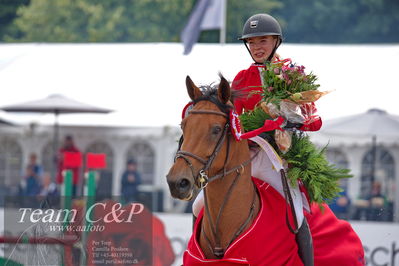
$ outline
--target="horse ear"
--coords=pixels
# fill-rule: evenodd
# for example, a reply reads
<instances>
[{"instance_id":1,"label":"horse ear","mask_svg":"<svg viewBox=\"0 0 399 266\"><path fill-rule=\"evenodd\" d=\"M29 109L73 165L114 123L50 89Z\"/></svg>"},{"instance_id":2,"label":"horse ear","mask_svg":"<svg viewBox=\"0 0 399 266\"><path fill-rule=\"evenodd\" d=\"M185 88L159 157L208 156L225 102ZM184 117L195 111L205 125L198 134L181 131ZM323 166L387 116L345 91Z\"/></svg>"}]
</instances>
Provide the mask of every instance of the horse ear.
<instances>
[{"instance_id":1,"label":"horse ear","mask_svg":"<svg viewBox=\"0 0 399 266\"><path fill-rule=\"evenodd\" d=\"M188 75L186 78L186 83L187 91L189 95L189 96L193 101L198 98L202 96L202 92L201 91L194 83Z\"/></svg>"},{"instance_id":2,"label":"horse ear","mask_svg":"<svg viewBox=\"0 0 399 266\"><path fill-rule=\"evenodd\" d=\"M221 80L219 84L218 91L218 97L221 102L225 104L230 100L231 93L230 86L229 82L222 76L220 76L221 78Z\"/></svg>"}]
</instances>

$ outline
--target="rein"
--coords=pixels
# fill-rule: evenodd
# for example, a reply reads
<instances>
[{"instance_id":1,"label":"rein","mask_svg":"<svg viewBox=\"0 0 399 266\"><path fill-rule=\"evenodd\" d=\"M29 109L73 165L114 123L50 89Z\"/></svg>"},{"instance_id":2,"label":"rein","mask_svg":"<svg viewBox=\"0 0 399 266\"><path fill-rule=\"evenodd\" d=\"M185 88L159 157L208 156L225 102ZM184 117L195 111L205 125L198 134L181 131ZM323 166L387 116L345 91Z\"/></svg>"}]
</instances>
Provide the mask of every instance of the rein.
<instances>
[{"instance_id":1,"label":"rein","mask_svg":"<svg viewBox=\"0 0 399 266\"><path fill-rule=\"evenodd\" d=\"M252 157L244 162L226 171L225 167L230 155L230 136L229 129L230 125L228 120L224 127L223 132L208 160L204 159L197 155L187 151L180 150L183 140L183 135L179 142L179 147L175 157L175 161L179 158L183 158L190 168L195 181L195 185L200 189L205 188L207 184L213 181L235 172L237 173L229 188L217 215L216 223L213 223L209 210L207 198L206 189L204 189L205 212L209 219L212 234L215 240L216 247L212 247L212 244L209 238L203 229L202 230L205 238L208 243L208 247L215 256L220 258L224 257L225 249L222 248L220 236L218 232L219 224L221 216L227 202L231 195L233 190L236 185L239 178L244 170L245 166L249 164L257 155L257 153ZM207 172L221 149L226 139L227 139L227 150L222 172L208 178ZM234 234L231 240L227 244L226 248L240 235L252 219L254 215L257 191L253 183L253 195L248 217L241 225ZM222 116L228 119L229 117L227 113L209 110L191 110L188 114L209 114ZM196 159L205 166L196 174L192 163L189 157Z\"/></svg>"}]
</instances>

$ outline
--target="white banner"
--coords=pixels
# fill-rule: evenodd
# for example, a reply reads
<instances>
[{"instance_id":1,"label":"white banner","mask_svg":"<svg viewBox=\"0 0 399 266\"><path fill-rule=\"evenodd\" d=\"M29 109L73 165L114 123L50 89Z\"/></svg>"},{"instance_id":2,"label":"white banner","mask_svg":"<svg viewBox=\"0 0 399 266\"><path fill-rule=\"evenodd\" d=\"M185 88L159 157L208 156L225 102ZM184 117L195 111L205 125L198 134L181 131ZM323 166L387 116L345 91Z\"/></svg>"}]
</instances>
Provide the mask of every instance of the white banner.
<instances>
[{"instance_id":1,"label":"white banner","mask_svg":"<svg viewBox=\"0 0 399 266\"><path fill-rule=\"evenodd\" d=\"M399 223L371 222L351 222L352 226L359 236L362 241L364 247L366 260L368 265L373 266L399 266Z\"/></svg>"},{"instance_id":2,"label":"white banner","mask_svg":"<svg viewBox=\"0 0 399 266\"><path fill-rule=\"evenodd\" d=\"M353 228L357 233L362 241L364 247L366 260L368 266L399 266L399 223L369 222L353 222L352 220L351 224ZM182 257L192 232L192 214L179 214L155 213L164 223L166 233L170 240L176 255L176 259L173 265L182 265ZM0 229L1 235L4 235L4 224L0 222ZM2 209L0 209L0 221L5 218ZM0 244L0 256L2 256L4 247Z\"/></svg>"}]
</instances>

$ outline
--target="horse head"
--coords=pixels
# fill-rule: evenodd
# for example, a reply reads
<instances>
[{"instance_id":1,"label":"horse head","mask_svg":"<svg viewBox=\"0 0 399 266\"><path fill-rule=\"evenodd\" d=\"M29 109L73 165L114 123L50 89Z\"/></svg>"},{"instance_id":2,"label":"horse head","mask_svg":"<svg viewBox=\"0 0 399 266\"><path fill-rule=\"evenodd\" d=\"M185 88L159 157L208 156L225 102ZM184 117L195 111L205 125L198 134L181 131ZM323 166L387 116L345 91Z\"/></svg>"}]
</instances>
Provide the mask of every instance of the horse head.
<instances>
[{"instance_id":1,"label":"horse head","mask_svg":"<svg viewBox=\"0 0 399 266\"><path fill-rule=\"evenodd\" d=\"M201 91L187 75L186 80L187 91L192 101L192 108L183 119L181 123L183 133L181 145L176 155L175 162L171 168L167 176L167 180L172 196L179 199L186 200L190 200L208 183L208 176L214 176L224 169L227 158L227 144L230 140L229 123L229 111L234 108L230 101L231 92L229 83L223 76L217 88L208 88Z\"/></svg>"}]
</instances>

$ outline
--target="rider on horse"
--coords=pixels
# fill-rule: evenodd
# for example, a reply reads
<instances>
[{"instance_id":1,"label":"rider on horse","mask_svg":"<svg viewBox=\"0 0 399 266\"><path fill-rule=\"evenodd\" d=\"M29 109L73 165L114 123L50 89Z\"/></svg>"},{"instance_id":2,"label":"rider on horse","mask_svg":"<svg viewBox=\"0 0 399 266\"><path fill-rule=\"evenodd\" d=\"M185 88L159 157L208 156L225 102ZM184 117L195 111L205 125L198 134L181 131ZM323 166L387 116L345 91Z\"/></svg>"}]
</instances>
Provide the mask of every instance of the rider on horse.
<instances>
[{"instance_id":1,"label":"rider on horse","mask_svg":"<svg viewBox=\"0 0 399 266\"><path fill-rule=\"evenodd\" d=\"M295 207L295 212L298 226L297 239L300 255L305 265L364 265L364 254L361 242L349 223L337 219L326 204L323 204L324 211L316 204L307 205L304 199L296 197L291 204ZM277 20L268 14L258 14L249 18L245 23L241 37L254 62L248 69L239 72L232 83L232 89L237 91L242 96L235 99L234 105L238 114L253 110L262 98L257 92L261 92L263 83L261 72L265 69L264 62L280 60L275 52L282 42L282 30ZM270 159L267 154L260 152L252 162L252 175L267 182L283 195L282 189L273 185L280 177L280 173L274 170ZM322 123L320 118L295 126L302 131L316 131L320 129ZM196 216L203 205L203 199L201 193L193 205L194 213ZM295 194L295 189L290 186L290 191ZM273 140L268 139L271 143Z\"/></svg>"},{"instance_id":2,"label":"rider on horse","mask_svg":"<svg viewBox=\"0 0 399 266\"><path fill-rule=\"evenodd\" d=\"M261 72L265 67L264 62L279 60L276 51L279 46L282 42L282 33L281 28L277 20L268 14L258 14L249 18L245 23L241 37L253 60L255 61L248 69L240 71L235 78L232 85L232 89L245 93L244 97L237 98L234 103L237 112L240 114L245 110L253 110L256 105L261 99L261 95L249 92L261 90L263 83ZM349 224L336 218L327 205L324 205L325 210L321 212L319 206L313 204L309 213L305 211L305 217L304 221L308 220L314 244L314 265L323 265L361 265L364 261L363 249L360 240L352 229ZM320 129L322 123L320 118L297 127L300 131L316 131ZM257 172L266 170L269 176L276 176L272 169L267 170L265 167L256 167L256 161L252 164L253 168L253 172ZM338 254L342 254L338 249L346 249L346 257L337 257ZM330 247L332 242L340 243L341 240L341 246ZM306 232L300 232L300 234L306 235ZM354 252L347 252L350 250ZM259 177L259 175L253 175ZM336 234L330 232L336 232Z\"/></svg>"}]
</instances>

